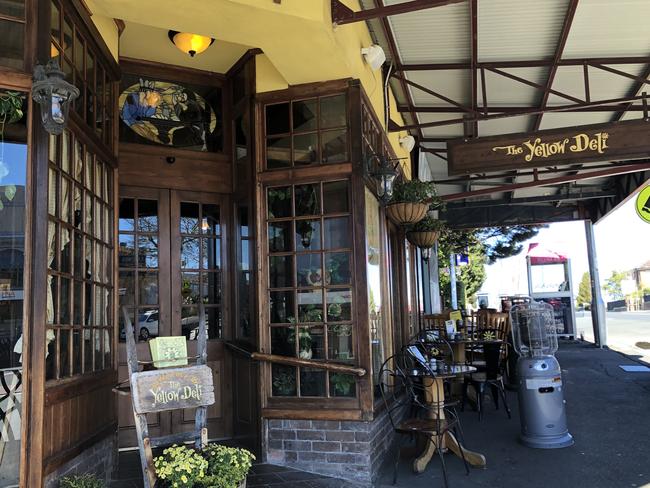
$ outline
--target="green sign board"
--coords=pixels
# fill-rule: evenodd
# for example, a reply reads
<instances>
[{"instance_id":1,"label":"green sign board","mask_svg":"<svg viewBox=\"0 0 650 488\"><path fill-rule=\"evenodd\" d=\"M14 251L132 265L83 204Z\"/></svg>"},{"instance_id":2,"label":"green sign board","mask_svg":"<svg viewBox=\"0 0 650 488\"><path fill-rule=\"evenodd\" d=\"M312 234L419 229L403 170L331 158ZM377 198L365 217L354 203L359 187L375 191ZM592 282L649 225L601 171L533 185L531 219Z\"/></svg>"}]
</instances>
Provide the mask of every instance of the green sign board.
<instances>
[{"instance_id":1,"label":"green sign board","mask_svg":"<svg viewBox=\"0 0 650 488\"><path fill-rule=\"evenodd\" d=\"M637 197L636 202L636 210L641 219L650 224L650 184L640 191Z\"/></svg>"}]
</instances>

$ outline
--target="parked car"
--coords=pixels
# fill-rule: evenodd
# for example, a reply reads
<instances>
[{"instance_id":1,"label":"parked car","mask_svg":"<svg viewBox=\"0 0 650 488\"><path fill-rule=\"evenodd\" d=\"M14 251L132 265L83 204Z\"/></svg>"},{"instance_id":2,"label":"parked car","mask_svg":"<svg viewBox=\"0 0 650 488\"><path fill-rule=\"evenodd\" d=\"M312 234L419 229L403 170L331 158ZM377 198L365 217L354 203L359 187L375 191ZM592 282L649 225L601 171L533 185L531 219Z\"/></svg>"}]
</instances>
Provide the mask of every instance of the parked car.
<instances>
[{"instance_id":1,"label":"parked car","mask_svg":"<svg viewBox=\"0 0 650 488\"><path fill-rule=\"evenodd\" d=\"M145 341L151 337L159 336L159 314L158 310L150 310L142 313L138 316L138 322L135 333L139 339Z\"/></svg>"}]
</instances>

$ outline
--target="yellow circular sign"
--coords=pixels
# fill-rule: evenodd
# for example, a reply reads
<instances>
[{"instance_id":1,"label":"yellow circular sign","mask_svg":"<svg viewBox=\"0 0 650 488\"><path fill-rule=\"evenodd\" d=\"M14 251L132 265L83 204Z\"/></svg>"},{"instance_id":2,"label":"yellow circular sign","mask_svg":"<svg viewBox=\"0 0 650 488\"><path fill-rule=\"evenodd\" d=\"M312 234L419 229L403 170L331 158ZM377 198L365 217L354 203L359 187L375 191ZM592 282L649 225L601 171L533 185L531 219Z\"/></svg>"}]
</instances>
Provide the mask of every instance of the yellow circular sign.
<instances>
[{"instance_id":1,"label":"yellow circular sign","mask_svg":"<svg viewBox=\"0 0 650 488\"><path fill-rule=\"evenodd\" d=\"M636 210L641 219L650 224L650 184L643 189L639 193L636 200Z\"/></svg>"}]
</instances>

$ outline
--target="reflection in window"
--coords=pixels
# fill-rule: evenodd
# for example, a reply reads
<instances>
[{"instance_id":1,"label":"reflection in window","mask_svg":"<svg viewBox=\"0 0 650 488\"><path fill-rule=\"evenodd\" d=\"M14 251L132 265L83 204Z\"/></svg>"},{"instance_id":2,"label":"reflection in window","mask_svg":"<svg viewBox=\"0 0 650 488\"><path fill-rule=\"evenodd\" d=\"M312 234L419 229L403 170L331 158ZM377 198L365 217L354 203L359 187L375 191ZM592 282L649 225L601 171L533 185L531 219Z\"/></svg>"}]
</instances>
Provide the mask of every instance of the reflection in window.
<instances>
[{"instance_id":1,"label":"reflection in window","mask_svg":"<svg viewBox=\"0 0 650 488\"><path fill-rule=\"evenodd\" d=\"M271 349L273 354L307 359L339 362L354 360L354 336L353 331L351 225L349 202L349 181L340 181L268 188L267 193L268 290ZM324 371L308 368L283 367L273 367L272 390L274 396L324 397L356 397L356 380L346 375L327 375Z\"/></svg>"},{"instance_id":2,"label":"reflection in window","mask_svg":"<svg viewBox=\"0 0 650 488\"><path fill-rule=\"evenodd\" d=\"M16 114L16 119L3 126L4 140L0 142L3 157L0 157L0 417L0 454L0 486L17 486L19 471L22 395L24 269L26 200L25 196L28 146L27 145L26 110L25 96L18 94L18 100L23 99L23 115ZM6 97L8 92L0 91L0 97ZM48 233L54 232L49 226Z\"/></svg>"},{"instance_id":3,"label":"reflection in window","mask_svg":"<svg viewBox=\"0 0 650 488\"><path fill-rule=\"evenodd\" d=\"M266 168L271 169L286 168L294 166L345 162L349 160L346 95L338 95L272 104L265 106L266 138Z\"/></svg>"}]
</instances>

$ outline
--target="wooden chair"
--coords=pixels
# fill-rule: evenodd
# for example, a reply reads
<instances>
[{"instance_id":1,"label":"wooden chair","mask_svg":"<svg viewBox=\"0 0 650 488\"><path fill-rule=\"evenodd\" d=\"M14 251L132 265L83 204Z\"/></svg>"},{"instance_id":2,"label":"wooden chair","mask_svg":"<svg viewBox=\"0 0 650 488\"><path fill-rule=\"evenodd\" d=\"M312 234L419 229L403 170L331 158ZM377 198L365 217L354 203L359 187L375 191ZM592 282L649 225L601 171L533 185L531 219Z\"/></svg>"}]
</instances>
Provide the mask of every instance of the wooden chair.
<instances>
[{"instance_id":1,"label":"wooden chair","mask_svg":"<svg viewBox=\"0 0 650 488\"><path fill-rule=\"evenodd\" d=\"M429 314L421 316L421 330L436 330L445 331L445 321L449 320L450 316L449 312L445 312L438 314Z\"/></svg>"},{"instance_id":2,"label":"wooden chair","mask_svg":"<svg viewBox=\"0 0 650 488\"><path fill-rule=\"evenodd\" d=\"M199 304L199 332L197 340L198 356L186 358L190 360L196 360L196 365L164 369L169 373L186 367L188 372L195 371L204 373L207 368L207 386L208 400L197 406L195 416L195 427L193 431L179 433L156 438L150 437L148 432L147 413L136 411L136 398L139 394L137 376L144 374L140 370L140 365L154 364L152 361L138 361L133 325L126 307L122 307L125 327L130 392L134 406L134 417L142 468L144 485L145 488L154 488L157 481L153 459L152 449L159 447L167 447L172 445L193 442L198 449L206 446L208 441L207 423L207 405L214 402L212 379L212 375L206 364L207 360L207 330L204 313L203 305ZM128 394L119 385L113 391L122 394ZM171 408L160 409L156 411L174 410L180 407L172 405Z\"/></svg>"}]
</instances>

